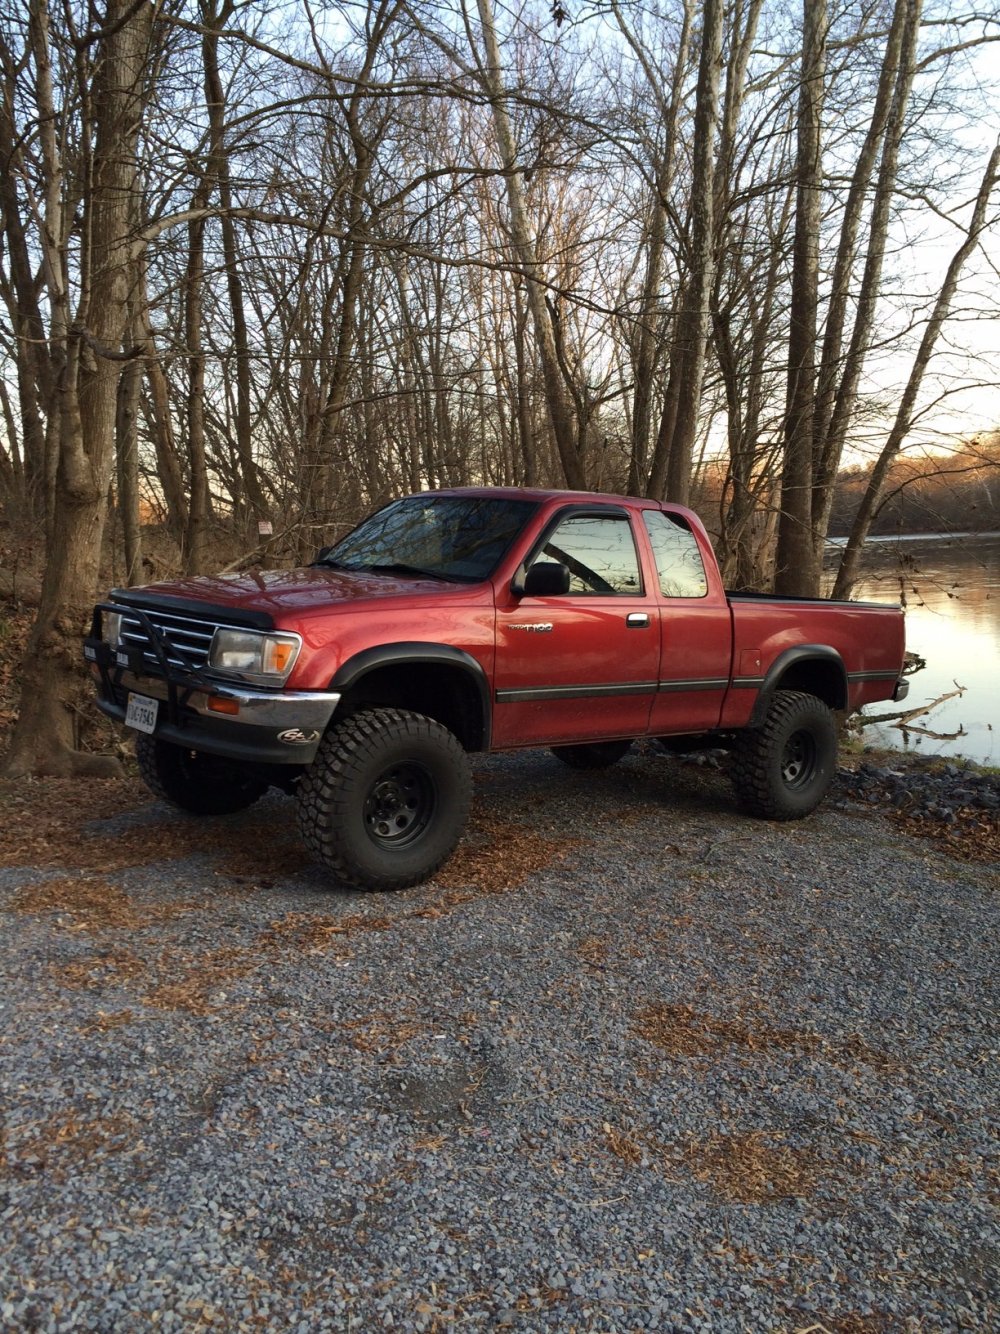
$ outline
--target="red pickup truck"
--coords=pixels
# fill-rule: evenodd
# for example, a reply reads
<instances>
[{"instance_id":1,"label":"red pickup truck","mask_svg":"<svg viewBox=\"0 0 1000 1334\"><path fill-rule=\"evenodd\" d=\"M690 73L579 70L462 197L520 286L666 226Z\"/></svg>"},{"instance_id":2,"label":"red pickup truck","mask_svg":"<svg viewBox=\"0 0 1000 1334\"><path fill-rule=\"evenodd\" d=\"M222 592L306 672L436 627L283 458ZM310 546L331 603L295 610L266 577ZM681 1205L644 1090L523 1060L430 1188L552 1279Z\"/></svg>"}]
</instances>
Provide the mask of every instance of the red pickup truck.
<instances>
[{"instance_id":1,"label":"red pickup truck","mask_svg":"<svg viewBox=\"0 0 1000 1334\"><path fill-rule=\"evenodd\" d=\"M191 578L115 592L96 608L85 651L98 683L101 710L134 730L141 773L154 793L186 811L216 815L248 807L272 785L295 794L304 841L342 885L391 890L420 882L441 866L461 836L472 794L468 753L545 746L568 765L585 769L613 764L640 737L659 738L667 749L727 746L738 801L751 814L781 821L805 816L824 798L836 764L836 713L905 694L903 617L897 606L726 593L706 532L695 514L679 506L607 495L536 490L479 488L430 492L396 500L377 511L307 568Z\"/></svg>"}]
</instances>

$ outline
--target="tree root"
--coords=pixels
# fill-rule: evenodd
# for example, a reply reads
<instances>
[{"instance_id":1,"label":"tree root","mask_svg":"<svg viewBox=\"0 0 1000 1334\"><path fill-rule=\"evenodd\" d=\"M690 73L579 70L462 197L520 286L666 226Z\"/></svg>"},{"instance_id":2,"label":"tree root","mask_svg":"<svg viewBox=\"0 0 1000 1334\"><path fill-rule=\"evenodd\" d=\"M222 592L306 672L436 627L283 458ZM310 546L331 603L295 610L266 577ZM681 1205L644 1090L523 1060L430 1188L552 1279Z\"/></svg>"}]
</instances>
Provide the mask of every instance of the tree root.
<instances>
[{"instance_id":1,"label":"tree root","mask_svg":"<svg viewBox=\"0 0 1000 1334\"><path fill-rule=\"evenodd\" d=\"M95 754L76 750L64 745L37 750L23 747L11 752L0 767L0 775L10 779L26 777L55 777L112 779L125 777L125 771L120 761L112 756Z\"/></svg>"}]
</instances>

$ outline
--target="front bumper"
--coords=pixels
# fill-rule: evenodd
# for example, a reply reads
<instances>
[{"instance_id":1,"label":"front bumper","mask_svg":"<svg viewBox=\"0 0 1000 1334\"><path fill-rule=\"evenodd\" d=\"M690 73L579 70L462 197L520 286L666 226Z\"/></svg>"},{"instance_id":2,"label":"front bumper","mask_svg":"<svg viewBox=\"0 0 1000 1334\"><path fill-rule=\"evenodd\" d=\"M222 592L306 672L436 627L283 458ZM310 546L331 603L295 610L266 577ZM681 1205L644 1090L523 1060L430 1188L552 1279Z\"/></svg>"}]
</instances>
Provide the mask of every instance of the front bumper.
<instances>
[{"instance_id":1,"label":"front bumper","mask_svg":"<svg viewBox=\"0 0 1000 1334\"><path fill-rule=\"evenodd\" d=\"M893 702L899 702L905 699L909 695L910 684L908 679L904 678L899 678L896 683L892 696Z\"/></svg>"},{"instance_id":2,"label":"front bumper","mask_svg":"<svg viewBox=\"0 0 1000 1334\"><path fill-rule=\"evenodd\" d=\"M129 695L133 693L160 701L154 736L190 749L250 763L304 766L312 762L325 730L340 701L341 693L310 691L260 690L197 679L190 675L172 672L168 679L137 673L117 664L109 646L94 638L85 640L85 654L98 680L98 708L120 724L125 722Z\"/></svg>"}]
</instances>

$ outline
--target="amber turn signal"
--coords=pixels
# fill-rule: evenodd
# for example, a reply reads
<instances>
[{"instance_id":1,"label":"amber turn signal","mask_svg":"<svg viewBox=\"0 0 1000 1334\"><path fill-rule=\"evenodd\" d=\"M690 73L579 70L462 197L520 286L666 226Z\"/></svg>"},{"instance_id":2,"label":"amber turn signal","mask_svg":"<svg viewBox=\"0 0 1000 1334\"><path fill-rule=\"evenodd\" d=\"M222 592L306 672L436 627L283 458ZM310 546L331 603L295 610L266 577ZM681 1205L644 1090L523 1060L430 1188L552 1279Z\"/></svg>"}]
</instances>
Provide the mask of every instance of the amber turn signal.
<instances>
[{"instance_id":1,"label":"amber turn signal","mask_svg":"<svg viewBox=\"0 0 1000 1334\"><path fill-rule=\"evenodd\" d=\"M240 710L239 704L236 700L218 696L209 696L207 702L207 706L209 710L218 713L230 715L238 715Z\"/></svg>"},{"instance_id":2,"label":"amber turn signal","mask_svg":"<svg viewBox=\"0 0 1000 1334\"><path fill-rule=\"evenodd\" d=\"M274 640L271 652L271 662L268 670L284 675L290 668L292 662L298 650L298 645L295 641L287 640Z\"/></svg>"}]
</instances>

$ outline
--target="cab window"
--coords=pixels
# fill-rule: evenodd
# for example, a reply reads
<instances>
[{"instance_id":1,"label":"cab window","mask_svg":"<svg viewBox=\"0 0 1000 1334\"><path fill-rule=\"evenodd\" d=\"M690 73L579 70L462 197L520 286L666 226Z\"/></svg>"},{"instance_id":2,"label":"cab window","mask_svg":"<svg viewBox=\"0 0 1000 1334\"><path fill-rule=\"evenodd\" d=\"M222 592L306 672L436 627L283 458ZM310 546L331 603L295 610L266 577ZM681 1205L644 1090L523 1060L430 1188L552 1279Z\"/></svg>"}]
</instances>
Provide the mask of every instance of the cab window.
<instances>
[{"instance_id":1,"label":"cab window","mask_svg":"<svg viewBox=\"0 0 1000 1334\"><path fill-rule=\"evenodd\" d=\"M537 559L561 562L570 570L570 594L582 594L612 596L641 594L642 586L639 562L628 517L581 515L564 519L546 541Z\"/></svg>"},{"instance_id":2,"label":"cab window","mask_svg":"<svg viewBox=\"0 0 1000 1334\"><path fill-rule=\"evenodd\" d=\"M652 546L659 579L660 592L664 597L681 598L700 598L707 595L708 585L701 554L693 532L676 519L660 511L646 510L643 515Z\"/></svg>"}]
</instances>

